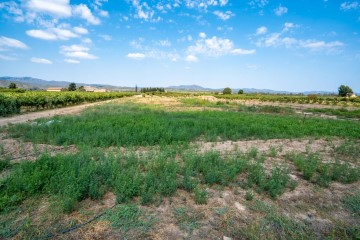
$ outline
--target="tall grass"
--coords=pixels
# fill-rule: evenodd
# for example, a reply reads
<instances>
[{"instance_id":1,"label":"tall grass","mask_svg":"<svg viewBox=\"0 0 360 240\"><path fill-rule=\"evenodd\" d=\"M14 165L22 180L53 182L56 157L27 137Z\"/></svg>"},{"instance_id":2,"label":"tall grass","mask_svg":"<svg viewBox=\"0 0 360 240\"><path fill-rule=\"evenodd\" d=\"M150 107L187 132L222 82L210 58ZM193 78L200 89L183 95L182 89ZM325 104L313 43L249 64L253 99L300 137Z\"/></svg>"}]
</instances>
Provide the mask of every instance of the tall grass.
<instances>
[{"instance_id":1,"label":"tall grass","mask_svg":"<svg viewBox=\"0 0 360 240\"><path fill-rule=\"evenodd\" d=\"M132 104L124 105L109 105L93 108L78 116L57 117L50 125L46 119L40 121L36 124L24 124L11 126L8 130L13 136L21 137L34 142L61 145L67 145L74 144L101 147L118 146L130 146L184 143L200 139L216 141L219 137L224 140L254 139L290 138L335 136L339 137L360 138L360 129L357 122L349 121L339 121L327 119L303 119L297 116L283 116L253 113L204 111L200 112L166 112L159 109L151 109L145 106Z\"/></svg>"},{"instance_id":2,"label":"tall grass","mask_svg":"<svg viewBox=\"0 0 360 240\"><path fill-rule=\"evenodd\" d=\"M302 172L305 179L316 183L324 187L328 187L331 182L335 181L347 184L350 183L356 182L360 180L360 168L357 166L351 166L348 162L343 163L339 161L332 163L324 163L321 159L319 155L315 154L310 154L306 155L302 154L291 154L287 157L292 161L293 161L298 170Z\"/></svg>"},{"instance_id":3,"label":"tall grass","mask_svg":"<svg viewBox=\"0 0 360 240\"><path fill-rule=\"evenodd\" d=\"M152 204L163 197L172 196L179 188L184 189L194 194L194 201L198 204L206 204L208 196L206 188L215 185L228 186L233 183L239 183L238 174L245 174L247 181L251 182L274 198L282 194L288 186L289 178L286 170L280 166L273 169L271 173L265 174L261 159L252 157L251 153L245 154L239 153L232 156L220 156L218 152L197 153L193 150L184 151L176 147L169 147L169 150L160 152L150 152L139 156L132 154L113 155L109 153L105 154L89 149L73 155L61 155L53 156L45 155L35 162L24 162L15 166L9 177L0 182L0 211L14 207L27 198L44 195L52 195L59 199L63 212L68 213L76 209L79 202L86 198L95 199L101 199L107 191L115 192L118 203L131 203L136 197L142 205ZM256 167L251 163L256 161Z\"/></svg>"}]
</instances>

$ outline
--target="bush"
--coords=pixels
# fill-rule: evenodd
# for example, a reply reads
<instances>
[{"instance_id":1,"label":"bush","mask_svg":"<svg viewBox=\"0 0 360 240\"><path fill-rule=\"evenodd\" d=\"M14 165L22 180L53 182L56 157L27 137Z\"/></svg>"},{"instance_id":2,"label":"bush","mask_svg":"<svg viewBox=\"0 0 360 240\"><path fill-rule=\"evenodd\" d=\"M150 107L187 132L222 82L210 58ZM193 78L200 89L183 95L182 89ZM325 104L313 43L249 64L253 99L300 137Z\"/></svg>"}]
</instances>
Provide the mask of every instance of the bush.
<instances>
[{"instance_id":1,"label":"bush","mask_svg":"<svg viewBox=\"0 0 360 240\"><path fill-rule=\"evenodd\" d=\"M227 87L223 90L223 94L225 95L229 95L233 93L232 92L231 88Z\"/></svg>"},{"instance_id":2,"label":"bush","mask_svg":"<svg viewBox=\"0 0 360 240\"><path fill-rule=\"evenodd\" d=\"M207 200L208 194L206 190L207 189L203 189L198 186L198 187L195 188L194 193L194 199L196 204L207 204Z\"/></svg>"},{"instance_id":3,"label":"bush","mask_svg":"<svg viewBox=\"0 0 360 240\"><path fill-rule=\"evenodd\" d=\"M244 94L244 90L240 89L238 92L238 94Z\"/></svg>"},{"instance_id":4,"label":"bush","mask_svg":"<svg viewBox=\"0 0 360 240\"><path fill-rule=\"evenodd\" d=\"M348 86L344 85L341 85L338 89L338 95L342 97L347 97L352 95L353 94L353 90Z\"/></svg>"}]
</instances>

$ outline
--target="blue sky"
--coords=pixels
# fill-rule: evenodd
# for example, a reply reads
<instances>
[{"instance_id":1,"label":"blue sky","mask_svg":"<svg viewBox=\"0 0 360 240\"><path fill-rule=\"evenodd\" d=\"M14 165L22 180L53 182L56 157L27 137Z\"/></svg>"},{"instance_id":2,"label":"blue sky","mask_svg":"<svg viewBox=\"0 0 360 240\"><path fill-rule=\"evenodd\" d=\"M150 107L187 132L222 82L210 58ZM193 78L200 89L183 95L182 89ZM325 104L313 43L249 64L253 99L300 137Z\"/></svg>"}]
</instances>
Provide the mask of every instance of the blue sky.
<instances>
[{"instance_id":1,"label":"blue sky","mask_svg":"<svg viewBox=\"0 0 360 240\"><path fill-rule=\"evenodd\" d=\"M337 91L338 85L345 84L360 92L360 1L326 0L277 1L273 0L178 0L171 1L129 0L90 0L86 1L52 0L0 0L0 76L28 76L51 80L71 81L87 83L101 83L122 86L161 86L197 84L205 87L220 88L228 86L234 88L266 88L278 90L300 91L315 90Z\"/></svg>"}]
</instances>

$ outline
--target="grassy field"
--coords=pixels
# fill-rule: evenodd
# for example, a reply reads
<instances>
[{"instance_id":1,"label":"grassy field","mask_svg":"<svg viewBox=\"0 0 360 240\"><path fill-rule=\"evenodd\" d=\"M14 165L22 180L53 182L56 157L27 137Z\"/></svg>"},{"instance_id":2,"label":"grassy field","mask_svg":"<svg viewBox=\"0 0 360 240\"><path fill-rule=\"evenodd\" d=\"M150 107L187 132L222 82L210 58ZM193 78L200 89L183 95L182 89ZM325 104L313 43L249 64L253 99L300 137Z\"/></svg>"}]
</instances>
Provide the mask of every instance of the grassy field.
<instances>
[{"instance_id":1,"label":"grassy field","mask_svg":"<svg viewBox=\"0 0 360 240\"><path fill-rule=\"evenodd\" d=\"M52 237L59 239L220 239L225 236L234 239L356 239L360 237L360 183L360 121L319 118L315 116L306 117L296 112L292 106L248 106L231 100L227 102L206 100L187 96L161 97L139 96L90 108L78 115L40 119L32 123L13 125L0 129L0 238L33 239Z\"/></svg>"}]
</instances>

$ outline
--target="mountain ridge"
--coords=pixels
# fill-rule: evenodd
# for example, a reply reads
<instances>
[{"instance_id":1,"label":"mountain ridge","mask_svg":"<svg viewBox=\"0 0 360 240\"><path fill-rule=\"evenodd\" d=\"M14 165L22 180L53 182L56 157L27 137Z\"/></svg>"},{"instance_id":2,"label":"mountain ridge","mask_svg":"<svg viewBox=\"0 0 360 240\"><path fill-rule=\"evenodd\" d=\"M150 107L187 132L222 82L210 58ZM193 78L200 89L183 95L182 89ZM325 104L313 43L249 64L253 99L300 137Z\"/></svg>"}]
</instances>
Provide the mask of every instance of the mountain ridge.
<instances>
[{"instance_id":1,"label":"mountain ridge","mask_svg":"<svg viewBox=\"0 0 360 240\"><path fill-rule=\"evenodd\" d=\"M50 87L62 87L66 88L72 82L68 81L44 80L39 78L27 77L16 77L4 76L0 78L0 87L7 87L11 81L15 83L21 88L28 89L46 89ZM303 94L307 95L312 94L336 94L336 92L324 91L312 91L296 92L276 90L267 89L245 88L232 88L233 92L236 93L241 89L246 93L257 93L280 94ZM169 86L164 88L168 90L189 91L193 91L216 92L221 92L224 88L208 88L200 86L201 85L192 84L190 85L185 85ZM123 87L106 84L95 84L75 83L79 86L91 86L100 88L104 88L110 90L130 90L136 87ZM139 89L143 88L138 86L138 90Z\"/></svg>"}]
</instances>

